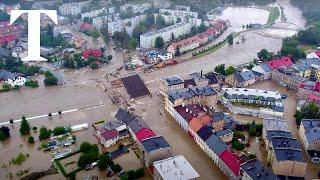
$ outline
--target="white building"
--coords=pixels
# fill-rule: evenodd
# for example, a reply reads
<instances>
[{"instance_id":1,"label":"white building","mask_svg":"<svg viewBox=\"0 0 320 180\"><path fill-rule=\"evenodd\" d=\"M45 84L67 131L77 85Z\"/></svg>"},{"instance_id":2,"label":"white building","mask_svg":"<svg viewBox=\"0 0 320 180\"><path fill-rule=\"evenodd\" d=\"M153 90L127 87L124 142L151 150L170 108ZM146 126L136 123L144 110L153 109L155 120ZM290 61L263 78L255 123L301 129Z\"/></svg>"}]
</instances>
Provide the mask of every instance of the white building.
<instances>
[{"instance_id":1,"label":"white building","mask_svg":"<svg viewBox=\"0 0 320 180\"><path fill-rule=\"evenodd\" d=\"M16 73L12 73L4 70L0 70L0 83L5 83L11 85L12 87L17 86L24 86L25 84L27 79L21 75Z\"/></svg>"},{"instance_id":2,"label":"white building","mask_svg":"<svg viewBox=\"0 0 320 180\"><path fill-rule=\"evenodd\" d=\"M104 8L100 8L102 9L93 10L89 12L83 13L81 13L81 19L84 20L85 18L89 18L90 19L94 17L96 17L100 15L105 15L107 12L108 11Z\"/></svg>"},{"instance_id":3,"label":"white building","mask_svg":"<svg viewBox=\"0 0 320 180\"><path fill-rule=\"evenodd\" d=\"M184 156L180 155L177 156L168 158L163 160L157 161L153 163L154 167L154 180L182 180L189 180L200 179L200 176L187 160L186 160Z\"/></svg>"},{"instance_id":4,"label":"white building","mask_svg":"<svg viewBox=\"0 0 320 180\"><path fill-rule=\"evenodd\" d=\"M140 46L143 48L149 48L154 47L156 38L158 37L162 37L165 43L170 41L172 39L172 35L173 33L174 37L178 37L182 35L188 34L190 32L192 25L192 23L186 22L181 22L174 25L155 31L145 33L141 35L140 36Z\"/></svg>"},{"instance_id":5,"label":"white building","mask_svg":"<svg viewBox=\"0 0 320 180\"><path fill-rule=\"evenodd\" d=\"M167 60L172 59L173 55L172 53L168 52L164 51L166 52L160 52L158 55L158 56L162 61L166 61Z\"/></svg>"},{"instance_id":6,"label":"white building","mask_svg":"<svg viewBox=\"0 0 320 180\"><path fill-rule=\"evenodd\" d=\"M187 11L179 10L163 9L159 9L159 13L161 14L174 16L179 17L182 19L189 18L198 18L198 12Z\"/></svg>"},{"instance_id":7,"label":"white building","mask_svg":"<svg viewBox=\"0 0 320 180\"><path fill-rule=\"evenodd\" d=\"M92 25L98 29L100 29L104 24L105 26L108 22L112 22L113 20L112 16L105 15L107 16L101 16L92 18Z\"/></svg>"},{"instance_id":8,"label":"white building","mask_svg":"<svg viewBox=\"0 0 320 180\"><path fill-rule=\"evenodd\" d=\"M144 13L144 11L148 10L151 6L151 4L149 3L146 3L142 4L126 4L122 6L120 6L120 11L128 11L129 8L132 8L132 11L135 13Z\"/></svg>"},{"instance_id":9,"label":"white building","mask_svg":"<svg viewBox=\"0 0 320 180\"><path fill-rule=\"evenodd\" d=\"M320 59L320 51L316 51L318 52L314 52L307 54L306 58L309 59L314 59L312 58Z\"/></svg>"},{"instance_id":10,"label":"white building","mask_svg":"<svg viewBox=\"0 0 320 180\"><path fill-rule=\"evenodd\" d=\"M112 35L116 32L118 31L119 32L123 30L124 29L129 33L127 34L131 35L134 28L142 21L146 18L146 15L139 15L141 16L137 16L130 18L122 20L112 21L114 22L108 22L108 33Z\"/></svg>"},{"instance_id":11,"label":"white building","mask_svg":"<svg viewBox=\"0 0 320 180\"><path fill-rule=\"evenodd\" d=\"M76 15L80 14L83 7L88 5L91 2L89 1L85 1L81 2L77 2L67 3L63 3L60 7L59 5L59 10L60 14L64 16L68 15L72 15L76 16Z\"/></svg>"}]
</instances>

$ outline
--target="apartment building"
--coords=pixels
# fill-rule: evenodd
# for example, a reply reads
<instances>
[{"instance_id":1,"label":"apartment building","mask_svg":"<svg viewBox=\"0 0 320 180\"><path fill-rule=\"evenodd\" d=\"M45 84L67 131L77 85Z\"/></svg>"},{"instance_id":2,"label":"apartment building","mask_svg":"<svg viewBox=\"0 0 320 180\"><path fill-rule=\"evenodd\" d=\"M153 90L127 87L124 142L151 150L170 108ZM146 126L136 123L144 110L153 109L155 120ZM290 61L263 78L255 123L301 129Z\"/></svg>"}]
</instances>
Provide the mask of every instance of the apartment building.
<instances>
[{"instance_id":1,"label":"apartment building","mask_svg":"<svg viewBox=\"0 0 320 180\"><path fill-rule=\"evenodd\" d=\"M320 150L320 119L303 119L299 128L299 134L303 145L306 150Z\"/></svg>"},{"instance_id":2,"label":"apartment building","mask_svg":"<svg viewBox=\"0 0 320 180\"><path fill-rule=\"evenodd\" d=\"M184 87L184 80L183 80L180 78L175 76L173 77L172 77L160 79L160 94L165 95L166 95L167 92L172 90L183 89Z\"/></svg>"},{"instance_id":3,"label":"apartment building","mask_svg":"<svg viewBox=\"0 0 320 180\"><path fill-rule=\"evenodd\" d=\"M298 71L299 71L299 75L308 79L315 80L319 80L320 78L320 60L316 58L311 58L307 59L301 59L295 64Z\"/></svg>"},{"instance_id":4,"label":"apartment building","mask_svg":"<svg viewBox=\"0 0 320 180\"><path fill-rule=\"evenodd\" d=\"M138 24L144 20L145 20L146 16L147 15L140 15L138 16L137 16L122 20L119 20L108 22L108 33L112 35L116 32L119 32L125 29L129 35L131 35L133 31L133 30Z\"/></svg>"},{"instance_id":5,"label":"apartment building","mask_svg":"<svg viewBox=\"0 0 320 180\"><path fill-rule=\"evenodd\" d=\"M192 25L191 23L187 22L181 22L174 25L155 31L148 32L141 35L140 36L140 44L141 48L149 48L154 47L156 38L158 37L162 37L165 43L169 42L172 38L172 35L174 35L174 37L178 37L182 35L188 34L190 32Z\"/></svg>"},{"instance_id":6,"label":"apartment building","mask_svg":"<svg viewBox=\"0 0 320 180\"><path fill-rule=\"evenodd\" d=\"M307 81L307 79L298 75L298 71L292 68L279 68L281 69L277 69L273 70L271 77L271 80L277 83L290 89L297 90L299 89L300 84Z\"/></svg>"},{"instance_id":7,"label":"apartment building","mask_svg":"<svg viewBox=\"0 0 320 180\"><path fill-rule=\"evenodd\" d=\"M159 9L159 13L161 14L173 16L180 17L181 19L192 18L198 18L198 12L194 12L186 10L181 10L175 9L177 10L167 9Z\"/></svg>"},{"instance_id":8,"label":"apartment building","mask_svg":"<svg viewBox=\"0 0 320 180\"><path fill-rule=\"evenodd\" d=\"M67 3L63 3L60 7L59 5L59 10L60 14L64 16L71 15L75 16L80 14L83 7L88 5L90 2L90 0L88 1L75 2Z\"/></svg>"},{"instance_id":9,"label":"apartment building","mask_svg":"<svg viewBox=\"0 0 320 180\"><path fill-rule=\"evenodd\" d=\"M268 151L268 155L267 160L272 166L273 172L278 175L287 176L300 177L304 177L307 166L301 147L300 143L294 138L291 133L281 130L276 130L274 131L267 131L266 142L266 150Z\"/></svg>"},{"instance_id":10,"label":"apartment building","mask_svg":"<svg viewBox=\"0 0 320 180\"><path fill-rule=\"evenodd\" d=\"M120 11L129 11L127 10L132 9L133 13L143 13L151 7L151 4L149 3L144 3L142 4L126 4L122 6L120 6Z\"/></svg>"},{"instance_id":11,"label":"apartment building","mask_svg":"<svg viewBox=\"0 0 320 180\"><path fill-rule=\"evenodd\" d=\"M81 13L81 19L84 20L85 18L89 18L90 19L94 17L96 17L102 15L106 15L107 11L108 10L104 8L100 8L102 9L93 10L89 12Z\"/></svg>"}]
</instances>

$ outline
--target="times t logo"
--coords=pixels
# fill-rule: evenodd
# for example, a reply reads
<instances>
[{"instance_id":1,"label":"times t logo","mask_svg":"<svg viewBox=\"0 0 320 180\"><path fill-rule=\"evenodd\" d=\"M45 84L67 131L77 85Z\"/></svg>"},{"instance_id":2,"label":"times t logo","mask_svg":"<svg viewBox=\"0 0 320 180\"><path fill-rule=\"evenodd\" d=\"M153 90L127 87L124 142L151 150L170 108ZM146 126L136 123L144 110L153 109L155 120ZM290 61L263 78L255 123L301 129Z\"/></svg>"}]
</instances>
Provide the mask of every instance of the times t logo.
<instances>
[{"instance_id":1,"label":"times t logo","mask_svg":"<svg viewBox=\"0 0 320 180\"><path fill-rule=\"evenodd\" d=\"M41 14L45 14L56 24L58 24L57 17L57 11L55 10L12 10L11 13L10 24L11 24L19 17L24 13L28 14L28 56L22 59L22 61L46 61L48 60L40 56L40 18Z\"/></svg>"}]
</instances>

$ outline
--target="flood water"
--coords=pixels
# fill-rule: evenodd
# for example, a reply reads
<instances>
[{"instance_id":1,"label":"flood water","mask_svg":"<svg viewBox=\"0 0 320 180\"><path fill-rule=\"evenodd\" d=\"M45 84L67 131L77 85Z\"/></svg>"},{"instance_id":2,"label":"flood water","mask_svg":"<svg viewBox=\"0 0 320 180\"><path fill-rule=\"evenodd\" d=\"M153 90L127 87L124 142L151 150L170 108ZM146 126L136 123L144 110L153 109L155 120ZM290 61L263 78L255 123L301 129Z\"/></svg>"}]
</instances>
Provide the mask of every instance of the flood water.
<instances>
[{"instance_id":1,"label":"flood water","mask_svg":"<svg viewBox=\"0 0 320 180\"><path fill-rule=\"evenodd\" d=\"M64 74L66 83L64 86L52 87L48 88L42 87L35 89L23 89L19 92L9 92L0 94L0 122L7 122L10 118L19 119L23 114L28 117L45 114L58 111L93 106L102 103L105 105L96 109L81 110L77 112L65 114L61 117L56 116L51 119L47 118L41 118L30 121L31 126L36 126L39 128L44 125L50 128L60 125L72 125L84 123L90 123L102 120L108 120L112 119L117 109L111 102L104 92L105 88L109 88L106 77L108 73L113 72L118 68L123 65L122 57L122 53L115 52L110 47L107 52L112 54L114 57L111 64L97 70L86 69L76 70L58 70ZM148 97L135 102L133 102L137 110L138 115L141 115L150 127L159 134L164 136L173 148L174 155L183 154L191 164L199 173L202 179L227 179L220 171L181 128L177 123L168 116L165 117L159 113L164 111L161 106L162 103L156 94L158 93L158 79L174 75L186 75L190 73L202 70L206 71L213 70L216 65L223 63L229 65L238 65L250 62L257 57L257 52L264 48L274 52L280 51L282 40L278 38L268 37L259 35L257 31L250 31L243 34L245 41L241 40L242 36L237 37L234 41L235 45L227 45L215 52L199 58L183 62L177 65L153 71L152 73L141 74L153 94L152 98ZM30 156L25 163L20 166L13 165L0 169L0 179L6 179L6 175L10 172L14 174L19 170L29 169L37 171L47 169L51 164L51 155L37 150L40 144L36 137L36 145L28 145L26 138L22 138L19 134L19 123L12 125L8 125L11 129L11 137L8 141L0 143L0 165L4 164L8 165L10 160L20 152L28 153ZM239 30L243 24L254 23L266 23L268 16L268 12L264 10L250 8L232 7L225 10L220 17L228 17L232 25L226 34L234 30ZM302 27L305 22L301 15L301 11L289 4L288 0L278 1L284 7L286 16L290 22L291 21ZM91 126L89 130L77 133L77 138L79 142L86 141L97 143L93 135L94 132ZM292 116L295 104L290 102L284 111L291 116L286 117L288 120L290 128L294 129L294 120ZM45 179L64 179L61 175L51 176ZM269 84L260 87L269 87ZM33 133L31 134L35 137L38 135Z\"/></svg>"},{"instance_id":2,"label":"flood water","mask_svg":"<svg viewBox=\"0 0 320 180\"><path fill-rule=\"evenodd\" d=\"M239 7L227 7L222 13L220 16L217 16L218 19L229 20L231 25L231 27L230 27L232 30L237 32L243 30L243 25L259 23L257 24L266 24L268 20L269 15L269 11L255 8Z\"/></svg>"}]
</instances>

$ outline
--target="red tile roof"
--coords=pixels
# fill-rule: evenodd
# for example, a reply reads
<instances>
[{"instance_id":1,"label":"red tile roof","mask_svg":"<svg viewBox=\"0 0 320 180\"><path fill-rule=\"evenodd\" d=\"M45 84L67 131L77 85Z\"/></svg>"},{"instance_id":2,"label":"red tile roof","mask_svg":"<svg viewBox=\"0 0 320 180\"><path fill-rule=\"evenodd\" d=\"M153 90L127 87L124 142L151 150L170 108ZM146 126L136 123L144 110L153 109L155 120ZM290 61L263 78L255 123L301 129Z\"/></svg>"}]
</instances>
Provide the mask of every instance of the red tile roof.
<instances>
[{"instance_id":1,"label":"red tile roof","mask_svg":"<svg viewBox=\"0 0 320 180\"><path fill-rule=\"evenodd\" d=\"M320 59L320 51L316 51L315 53Z\"/></svg>"},{"instance_id":2,"label":"red tile roof","mask_svg":"<svg viewBox=\"0 0 320 180\"><path fill-rule=\"evenodd\" d=\"M101 133L101 137L105 139L103 140L109 140L114 138L118 136L119 134L120 133L116 130L105 130L105 132Z\"/></svg>"},{"instance_id":3,"label":"red tile roof","mask_svg":"<svg viewBox=\"0 0 320 180\"><path fill-rule=\"evenodd\" d=\"M227 149L228 150L226 150L219 156L222 161L224 161L224 162L232 171L236 176L239 176L240 168L242 162L241 161L239 157L233 153L231 152Z\"/></svg>"},{"instance_id":4,"label":"red tile roof","mask_svg":"<svg viewBox=\"0 0 320 180\"><path fill-rule=\"evenodd\" d=\"M289 67L293 65L293 63L290 57L283 57L279 59L276 59L266 62L267 66L268 64L270 68L273 69L277 69L285 67Z\"/></svg>"},{"instance_id":5,"label":"red tile roof","mask_svg":"<svg viewBox=\"0 0 320 180\"><path fill-rule=\"evenodd\" d=\"M310 102L315 102L319 103L320 101L320 96L315 95L313 94L309 94L307 97L307 101Z\"/></svg>"},{"instance_id":6,"label":"red tile roof","mask_svg":"<svg viewBox=\"0 0 320 180\"><path fill-rule=\"evenodd\" d=\"M142 141L148 138L156 136L156 134L150 129L146 128L142 128L141 130L136 133L136 136L139 141Z\"/></svg>"},{"instance_id":7,"label":"red tile roof","mask_svg":"<svg viewBox=\"0 0 320 180\"><path fill-rule=\"evenodd\" d=\"M102 51L100 49L92 50L94 49L90 50L87 50L83 51L83 57L85 58L89 58L90 56L97 57L101 57L102 55Z\"/></svg>"},{"instance_id":8,"label":"red tile roof","mask_svg":"<svg viewBox=\"0 0 320 180\"><path fill-rule=\"evenodd\" d=\"M22 27L21 25L15 24L9 25L9 22L5 21L4 22L0 22L0 43L10 42L15 40L19 38L20 36L21 31Z\"/></svg>"},{"instance_id":9,"label":"red tile roof","mask_svg":"<svg viewBox=\"0 0 320 180\"><path fill-rule=\"evenodd\" d=\"M320 82L316 82L314 86L314 89L312 90L320 92Z\"/></svg>"},{"instance_id":10,"label":"red tile roof","mask_svg":"<svg viewBox=\"0 0 320 180\"><path fill-rule=\"evenodd\" d=\"M80 27L80 31L81 30L83 31L90 30L94 29L94 26L88 23L82 23Z\"/></svg>"},{"instance_id":11,"label":"red tile roof","mask_svg":"<svg viewBox=\"0 0 320 180\"><path fill-rule=\"evenodd\" d=\"M175 107L175 110L189 123L194 117L198 117L199 115L206 114L206 112L203 108L203 105L202 107L198 105L192 104L194 105L189 105L184 107L180 106ZM191 114L190 112L191 110ZM187 111L189 112L186 112Z\"/></svg>"},{"instance_id":12,"label":"red tile roof","mask_svg":"<svg viewBox=\"0 0 320 180\"><path fill-rule=\"evenodd\" d=\"M197 118L192 119L189 123L189 127L196 133L204 126Z\"/></svg>"},{"instance_id":13,"label":"red tile roof","mask_svg":"<svg viewBox=\"0 0 320 180\"><path fill-rule=\"evenodd\" d=\"M179 41L177 42L172 43L170 46L172 46L173 49L176 49L179 45L180 49L182 47L188 46L192 44L196 43L200 41L198 36L196 35Z\"/></svg>"}]
</instances>

